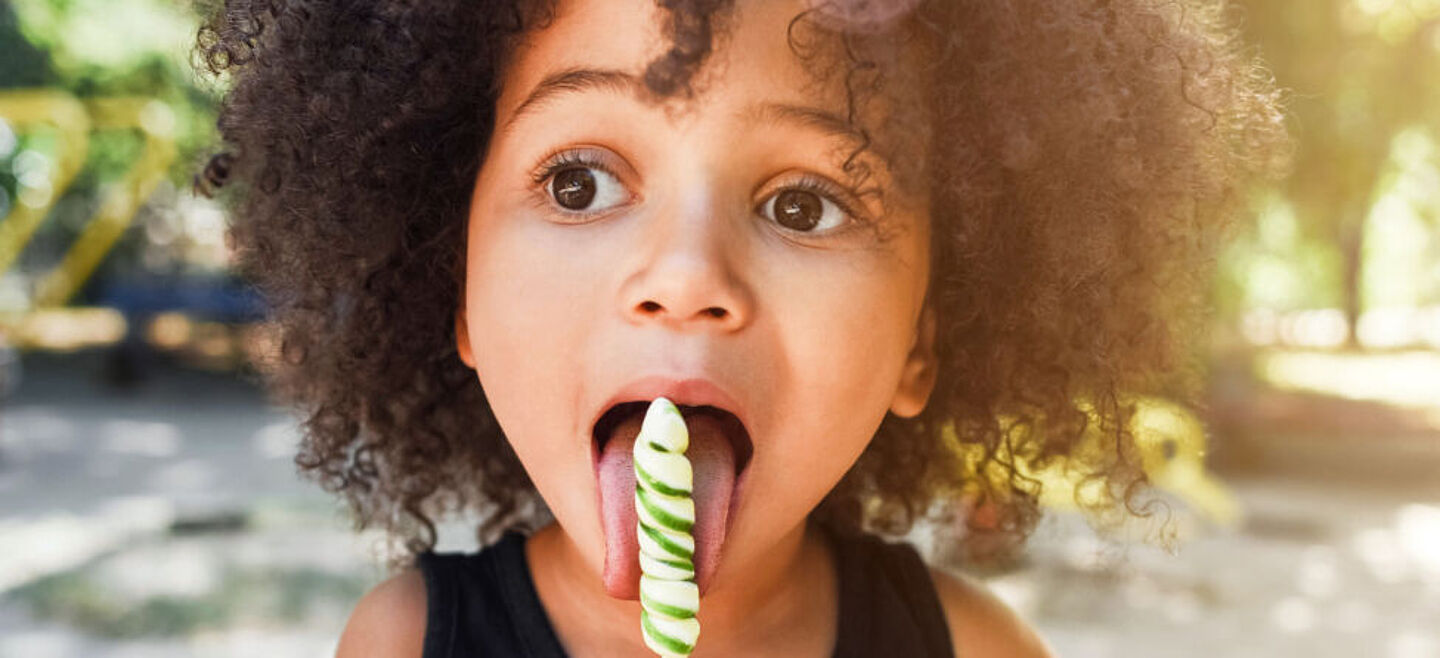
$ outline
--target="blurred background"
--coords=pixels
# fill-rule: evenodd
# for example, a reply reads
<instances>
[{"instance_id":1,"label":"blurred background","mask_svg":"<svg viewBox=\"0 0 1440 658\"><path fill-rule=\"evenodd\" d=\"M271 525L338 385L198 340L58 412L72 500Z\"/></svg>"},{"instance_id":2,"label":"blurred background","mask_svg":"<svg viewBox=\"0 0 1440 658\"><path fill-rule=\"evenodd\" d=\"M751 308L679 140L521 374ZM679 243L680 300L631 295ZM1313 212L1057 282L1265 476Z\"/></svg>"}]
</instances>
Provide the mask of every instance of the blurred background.
<instances>
[{"instance_id":1,"label":"blurred background","mask_svg":"<svg viewBox=\"0 0 1440 658\"><path fill-rule=\"evenodd\" d=\"M268 344L260 302L229 272L222 209L190 192L190 177L214 140L215 87L193 74L187 61L198 18L186 0L0 0L0 658L63 656L330 656L347 614L361 594L384 577L382 536L354 532L338 503L294 473L295 418L267 403L248 360ZM978 574L1037 625L1063 656L1325 656L1440 657L1440 0L1247 0L1237 3L1248 35L1285 89L1299 146L1292 177L1254 192L1242 237L1224 252L1216 280L1207 401L1199 410L1142 399L1146 469L1173 510L1168 524L1138 524L1101 536L1057 496L1022 559ZM439 550L473 550L469 528L459 521L442 527Z\"/></svg>"}]
</instances>

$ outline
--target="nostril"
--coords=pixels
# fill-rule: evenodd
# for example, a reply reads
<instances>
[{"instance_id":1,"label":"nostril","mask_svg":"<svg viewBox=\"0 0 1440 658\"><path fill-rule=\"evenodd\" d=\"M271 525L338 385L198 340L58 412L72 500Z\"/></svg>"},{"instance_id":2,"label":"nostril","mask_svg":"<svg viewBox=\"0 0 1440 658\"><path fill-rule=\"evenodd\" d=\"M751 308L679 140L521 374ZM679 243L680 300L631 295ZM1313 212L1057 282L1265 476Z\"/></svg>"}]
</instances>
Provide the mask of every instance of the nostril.
<instances>
[{"instance_id":1,"label":"nostril","mask_svg":"<svg viewBox=\"0 0 1440 658\"><path fill-rule=\"evenodd\" d=\"M639 309L646 314L652 314L662 310L664 307L660 304L652 300L648 300L643 302L639 305ZM716 306L711 306L700 312L714 318L724 318L730 313L724 308Z\"/></svg>"}]
</instances>

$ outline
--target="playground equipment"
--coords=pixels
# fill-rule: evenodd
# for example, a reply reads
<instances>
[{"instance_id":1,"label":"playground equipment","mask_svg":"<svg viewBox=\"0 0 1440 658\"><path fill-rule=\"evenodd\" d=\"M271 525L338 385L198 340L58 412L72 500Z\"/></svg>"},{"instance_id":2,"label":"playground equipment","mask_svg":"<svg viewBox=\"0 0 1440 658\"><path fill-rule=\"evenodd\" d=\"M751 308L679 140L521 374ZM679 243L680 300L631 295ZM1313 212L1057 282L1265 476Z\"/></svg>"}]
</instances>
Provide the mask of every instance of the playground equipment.
<instances>
[{"instance_id":1,"label":"playground equipment","mask_svg":"<svg viewBox=\"0 0 1440 658\"><path fill-rule=\"evenodd\" d=\"M0 92L0 118L18 132L49 131L55 138L43 179L24 179L7 216L0 218L0 272L10 272L55 204L86 163L92 133L100 131L137 131L143 142L139 154L122 176L101 186L98 208L83 224L79 234L51 269L25 277L24 295L8 295L0 309L0 340L17 350L44 349L58 344L66 348L120 342L116 354L129 361L145 348L138 334L147 320L158 312L179 311L228 320L253 319L259 304L246 288L227 274L207 277L142 277L124 281L109 281L99 296L100 306L88 308L68 306L134 221L137 214L164 177L177 152L174 135L175 117L169 106L154 98L128 97L79 99L61 90L33 89ZM79 336L76 327L100 326L99 336ZM73 340L57 339L59 333L78 334Z\"/></svg>"}]
</instances>

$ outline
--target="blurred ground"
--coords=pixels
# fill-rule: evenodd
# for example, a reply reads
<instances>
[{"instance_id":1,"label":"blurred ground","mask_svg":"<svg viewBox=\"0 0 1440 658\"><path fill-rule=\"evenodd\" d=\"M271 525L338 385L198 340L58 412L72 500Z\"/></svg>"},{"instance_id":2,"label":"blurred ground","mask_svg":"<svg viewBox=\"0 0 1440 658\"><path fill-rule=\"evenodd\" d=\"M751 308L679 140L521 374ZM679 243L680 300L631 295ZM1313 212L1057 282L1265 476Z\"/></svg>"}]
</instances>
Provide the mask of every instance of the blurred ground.
<instances>
[{"instance_id":1,"label":"blurred ground","mask_svg":"<svg viewBox=\"0 0 1440 658\"><path fill-rule=\"evenodd\" d=\"M231 377L157 365L144 385L121 394L101 384L99 355L26 355L23 383L0 410L0 658L225 656L330 657L346 616L360 594L381 578L378 536L354 533L330 496L295 476L291 460L296 434L289 416L268 406L259 391ZM1269 656L1422 658L1440 656L1440 478L1386 478L1356 467L1365 454L1349 444L1385 446L1385 437L1358 436L1337 450L1297 435L1283 438L1292 451L1307 453L1295 468L1251 468L1226 477L1248 508L1247 523L1234 531L1207 529L1180 513L1177 522L1191 537L1172 555L1152 546L1103 543L1076 517L1056 513L1042 524L1022 565L987 577L993 588L1034 621L1063 657ZM1431 472L1440 447L1411 436L1402 460L1417 473ZM465 529L453 526L441 531L441 550L469 550Z\"/></svg>"}]
</instances>

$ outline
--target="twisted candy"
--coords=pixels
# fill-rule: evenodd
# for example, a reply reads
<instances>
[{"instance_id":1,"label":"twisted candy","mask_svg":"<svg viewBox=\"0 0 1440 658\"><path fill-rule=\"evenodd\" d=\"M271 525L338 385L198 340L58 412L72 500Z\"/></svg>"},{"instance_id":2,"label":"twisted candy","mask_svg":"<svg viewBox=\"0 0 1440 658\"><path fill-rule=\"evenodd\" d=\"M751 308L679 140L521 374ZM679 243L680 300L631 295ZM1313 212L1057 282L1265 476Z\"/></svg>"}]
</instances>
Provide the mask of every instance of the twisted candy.
<instances>
[{"instance_id":1,"label":"twisted candy","mask_svg":"<svg viewBox=\"0 0 1440 658\"><path fill-rule=\"evenodd\" d=\"M691 531L695 522L695 507L691 497L693 480L691 464L684 454L689 442L688 430L678 409L668 398L655 398L648 408L634 447L633 461L637 483L636 491L637 535L639 544L641 620L644 641L650 649L667 658L687 656L694 648L700 630L698 621L699 593L695 581L694 553L695 543Z\"/></svg>"}]
</instances>

